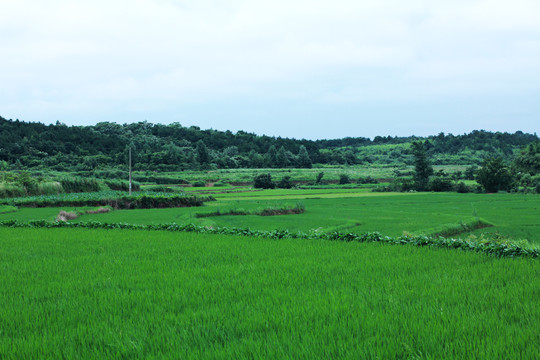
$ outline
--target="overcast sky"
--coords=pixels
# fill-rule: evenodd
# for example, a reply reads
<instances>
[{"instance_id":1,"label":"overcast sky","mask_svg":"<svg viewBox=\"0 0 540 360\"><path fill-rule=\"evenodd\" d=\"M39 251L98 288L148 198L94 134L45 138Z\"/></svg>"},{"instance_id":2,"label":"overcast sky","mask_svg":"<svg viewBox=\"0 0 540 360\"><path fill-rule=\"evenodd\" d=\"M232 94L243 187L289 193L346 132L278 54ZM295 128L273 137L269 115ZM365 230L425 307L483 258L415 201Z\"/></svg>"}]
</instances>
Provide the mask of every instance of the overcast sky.
<instances>
[{"instance_id":1,"label":"overcast sky","mask_svg":"<svg viewBox=\"0 0 540 360\"><path fill-rule=\"evenodd\" d=\"M60 121L69 125L90 125L101 121L171 123L234 131L240 130L276 136L317 139L349 136L459 134L475 130L538 132L540 124L540 0L336 0L330 1L274 0L270 1L212 0L92 0L0 0L0 117L48 123Z\"/></svg>"}]
</instances>

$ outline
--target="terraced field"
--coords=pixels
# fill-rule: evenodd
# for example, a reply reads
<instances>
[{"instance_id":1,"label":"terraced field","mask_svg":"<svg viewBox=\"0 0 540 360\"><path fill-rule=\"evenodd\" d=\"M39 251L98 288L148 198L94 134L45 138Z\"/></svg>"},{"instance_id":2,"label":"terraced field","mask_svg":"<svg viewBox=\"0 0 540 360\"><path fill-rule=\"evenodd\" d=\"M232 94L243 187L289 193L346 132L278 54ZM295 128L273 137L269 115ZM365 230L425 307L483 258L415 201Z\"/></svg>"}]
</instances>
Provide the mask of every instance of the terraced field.
<instances>
[{"instance_id":1,"label":"terraced field","mask_svg":"<svg viewBox=\"0 0 540 360\"><path fill-rule=\"evenodd\" d=\"M373 193L362 190L340 189L328 189L326 190L268 190L252 192L213 194L218 201L208 202L202 207L159 209L118 210L105 214L85 215L74 221L93 221L133 223L137 224L178 223L191 223L210 226L222 226L245 227L262 230L285 229L292 231L343 231L359 233L370 231L377 231L390 236L397 236L405 232L418 234L423 233L428 234L437 229L455 226L479 218L494 226L472 231L464 231L461 235L473 234L478 236L483 233L517 240L524 239L534 244L540 244L540 195L506 194L409 193ZM197 218L195 214L215 211L219 209L224 212L233 209L253 210L271 207L295 206L298 202L305 206L305 213L292 215L266 216L249 215L245 216L225 216ZM16 213L0 214L0 220L15 219L23 221L45 219L53 221L61 209L74 210L74 208L55 208L33 209L21 208Z\"/></svg>"}]
</instances>

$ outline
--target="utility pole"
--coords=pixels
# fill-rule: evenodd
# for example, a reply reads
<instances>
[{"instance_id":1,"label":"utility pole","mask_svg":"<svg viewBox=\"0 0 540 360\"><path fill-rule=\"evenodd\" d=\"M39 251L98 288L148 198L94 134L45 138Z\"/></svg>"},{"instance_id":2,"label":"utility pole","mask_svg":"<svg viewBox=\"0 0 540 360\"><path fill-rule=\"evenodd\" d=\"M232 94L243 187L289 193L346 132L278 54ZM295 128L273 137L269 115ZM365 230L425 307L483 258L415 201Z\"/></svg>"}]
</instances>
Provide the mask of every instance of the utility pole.
<instances>
[{"instance_id":1,"label":"utility pole","mask_svg":"<svg viewBox=\"0 0 540 360\"><path fill-rule=\"evenodd\" d=\"M131 160L131 146L129 149L129 194L131 197L132 193L132 177Z\"/></svg>"}]
</instances>

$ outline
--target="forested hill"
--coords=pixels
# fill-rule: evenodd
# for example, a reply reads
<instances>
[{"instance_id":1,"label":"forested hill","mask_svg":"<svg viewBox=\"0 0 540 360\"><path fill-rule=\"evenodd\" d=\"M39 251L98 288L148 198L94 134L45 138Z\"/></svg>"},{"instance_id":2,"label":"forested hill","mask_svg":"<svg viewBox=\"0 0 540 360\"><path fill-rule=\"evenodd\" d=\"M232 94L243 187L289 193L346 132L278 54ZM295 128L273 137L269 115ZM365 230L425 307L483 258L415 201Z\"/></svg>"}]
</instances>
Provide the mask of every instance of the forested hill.
<instances>
[{"instance_id":1,"label":"forested hill","mask_svg":"<svg viewBox=\"0 0 540 360\"><path fill-rule=\"evenodd\" d=\"M133 149L135 167L140 170L173 170L207 168L268 167L310 167L312 163L327 164L361 164L365 163L394 164L406 163L410 157L408 150L409 143L416 140L427 140L428 152L436 159L435 163L474 164L489 156L496 155L509 159L521 148L530 143L539 141L538 136L519 131L513 134L476 131L463 135L442 134L425 138L415 137L376 137L372 139L362 137L312 141L258 135L241 131L234 133L230 131L204 130L194 126L185 127L177 123L166 125L143 122L122 125L103 121L93 126L67 126L61 123L49 125L9 120L0 117L0 169L49 168L57 170L91 170L104 167L125 166L128 146Z\"/></svg>"}]
</instances>

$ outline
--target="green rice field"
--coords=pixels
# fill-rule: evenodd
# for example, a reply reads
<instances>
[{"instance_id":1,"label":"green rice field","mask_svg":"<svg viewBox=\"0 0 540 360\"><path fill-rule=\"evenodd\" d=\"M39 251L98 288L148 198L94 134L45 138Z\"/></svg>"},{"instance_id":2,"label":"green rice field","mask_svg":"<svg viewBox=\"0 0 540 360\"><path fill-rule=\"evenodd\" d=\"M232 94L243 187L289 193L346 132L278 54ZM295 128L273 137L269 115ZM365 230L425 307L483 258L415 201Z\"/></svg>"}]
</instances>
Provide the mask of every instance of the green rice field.
<instances>
[{"instance_id":1,"label":"green rice field","mask_svg":"<svg viewBox=\"0 0 540 360\"><path fill-rule=\"evenodd\" d=\"M349 243L314 240L276 240L204 234L111 230L65 229L18 229L0 228L0 359L108 358L113 359L140 358L209 358L337 358L390 359L420 358L425 359L537 359L540 355L540 266L535 259L503 259L481 254L439 249L367 243Z\"/></svg>"},{"instance_id":2,"label":"green rice field","mask_svg":"<svg viewBox=\"0 0 540 360\"><path fill-rule=\"evenodd\" d=\"M275 240L268 238L200 233L136 230L66 228L0 228L0 359L58 358L157 359L349 358L354 359L535 359L540 357L540 260L530 257L500 258L489 254L434 247L334 241L305 238ZM389 193L374 193L364 189L258 190L229 187L212 191L217 201L208 201L202 206L178 208L114 210L107 213L85 214L96 207L51 207L35 208L0 205L0 221L15 220L25 223L34 220L54 221L61 210L80 214L73 222L148 224L172 223L260 230L279 229L306 233L341 232L363 233L376 231L388 236L434 233L434 229L455 228L479 218L490 227L460 232L458 236L503 238L537 247L540 242L540 196L528 194ZM304 207L305 213L270 216L226 214L233 213L256 214L267 208L285 208ZM210 190L192 189L195 194Z\"/></svg>"},{"instance_id":3,"label":"green rice field","mask_svg":"<svg viewBox=\"0 0 540 360\"><path fill-rule=\"evenodd\" d=\"M526 240L533 244L540 244L540 196L531 194L468 194L446 193L373 193L361 189L271 190L213 194L217 201L208 202L202 207L154 209L119 210L104 214L84 215L74 221L97 221L113 223L155 224L176 222L212 226L247 227L260 230L287 229L291 231L344 231L358 233L376 231L389 236L397 236L404 233L429 234L433 229L448 226L455 226L479 217L494 226L463 233L463 236L472 234L478 236L484 233L490 236L502 236L517 240ZM299 203L304 205L306 210L304 214L269 216L225 216L197 218L196 214L209 213L218 210L225 212L232 209L250 211L272 207L294 206ZM60 210L73 211L87 208L21 208L16 211L0 215L0 221L14 219L21 221L44 219L53 221Z\"/></svg>"}]
</instances>

